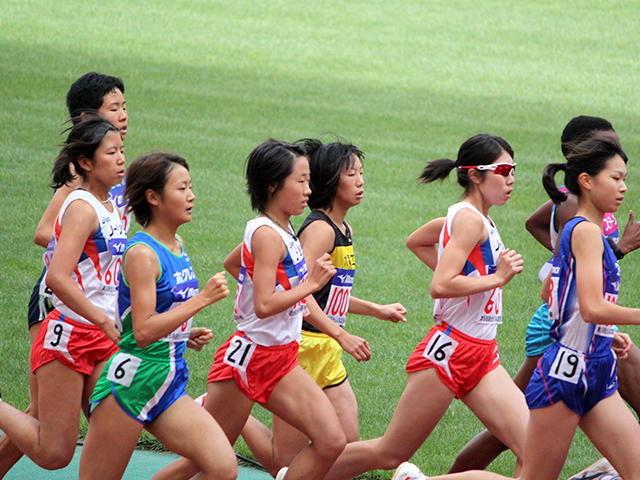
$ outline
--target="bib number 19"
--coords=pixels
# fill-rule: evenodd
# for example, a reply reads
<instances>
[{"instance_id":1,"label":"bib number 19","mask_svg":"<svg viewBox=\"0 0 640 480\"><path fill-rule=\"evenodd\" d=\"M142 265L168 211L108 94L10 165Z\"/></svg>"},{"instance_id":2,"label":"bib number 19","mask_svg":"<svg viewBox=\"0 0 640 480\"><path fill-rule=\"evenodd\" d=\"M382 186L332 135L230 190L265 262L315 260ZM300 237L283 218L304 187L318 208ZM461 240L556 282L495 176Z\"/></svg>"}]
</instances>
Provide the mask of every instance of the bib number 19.
<instances>
[{"instance_id":1,"label":"bib number 19","mask_svg":"<svg viewBox=\"0 0 640 480\"><path fill-rule=\"evenodd\" d=\"M573 384L577 384L585 367L583 356L571 350L564 347L560 347L552 364L549 373L550 376Z\"/></svg>"}]
</instances>

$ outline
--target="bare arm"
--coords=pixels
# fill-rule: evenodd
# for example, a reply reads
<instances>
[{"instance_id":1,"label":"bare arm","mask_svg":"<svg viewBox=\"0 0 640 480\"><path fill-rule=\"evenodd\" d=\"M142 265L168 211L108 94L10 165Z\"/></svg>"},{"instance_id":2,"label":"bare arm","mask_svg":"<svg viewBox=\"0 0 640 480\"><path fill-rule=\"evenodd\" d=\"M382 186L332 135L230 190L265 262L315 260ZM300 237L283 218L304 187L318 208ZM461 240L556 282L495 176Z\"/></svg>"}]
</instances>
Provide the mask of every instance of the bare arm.
<instances>
[{"instance_id":1,"label":"bare arm","mask_svg":"<svg viewBox=\"0 0 640 480\"><path fill-rule=\"evenodd\" d=\"M157 256L148 246L140 244L132 246L125 256L123 264L123 274L129 284L131 292L131 310L134 335L136 342L140 348L144 348L161 338L169 334L202 309L226 297L229 292L223 271L211 277L203 289L197 294L174 308L162 313L156 313L156 282L160 274L160 267ZM202 335L207 336L207 332L196 330L198 339Z\"/></svg>"},{"instance_id":2,"label":"bare arm","mask_svg":"<svg viewBox=\"0 0 640 480\"><path fill-rule=\"evenodd\" d=\"M534 211L527 219L525 223L525 226L528 232L542 245L552 252L552 248L550 234L550 224L553 206L553 203L550 199Z\"/></svg>"},{"instance_id":3,"label":"bare arm","mask_svg":"<svg viewBox=\"0 0 640 480\"><path fill-rule=\"evenodd\" d=\"M310 265L310 273L306 281L291 289L282 291L275 291L277 267L279 262L285 255L285 247L279 234L269 227L263 225L255 231L252 238L252 252L254 260L254 307L257 317L264 318L283 311L322 287L336 272L328 254L322 255L314 264Z\"/></svg>"},{"instance_id":4,"label":"bare arm","mask_svg":"<svg viewBox=\"0 0 640 480\"><path fill-rule=\"evenodd\" d=\"M513 250L506 250L500 253L495 273L476 277L465 276L460 273L472 249L483 240L487 234L482 219L475 213L467 209L462 209L455 217L451 226L451 236L443 251L435 270L430 287L430 292L433 298L443 298L460 297L490 290L497 287L502 287L507 283L517 274L522 272L523 266L522 257Z\"/></svg>"},{"instance_id":5,"label":"bare arm","mask_svg":"<svg viewBox=\"0 0 640 480\"><path fill-rule=\"evenodd\" d=\"M580 311L583 319L588 322L598 324L640 324L640 309L620 306L605 300L603 296L602 264L603 246L600 227L588 222L580 222L572 231L571 245L576 264L576 278Z\"/></svg>"},{"instance_id":6,"label":"bare arm","mask_svg":"<svg viewBox=\"0 0 640 480\"><path fill-rule=\"evenodd\" d=\"M224 261L224 268L229 272L231 276L237 280L242 266L241 261L242 242L228 254Z\"/></svg>"},{"instance_id":7,"label":"bare arm","mask_svg":"<svg viewBox=\"0 0 640 480\"><path fill-rule=\"evenodd\" d=\"M108 338L117 343L120 334L115 330L115 319L110 318L87 298L74 280L72 275L87 240L98 228L98 218L93 208L86 202L82 200L76 200L68 206L62 219L60 236L45 278L46 284L65 305L81 316L87 319L103 330Z\"/></svg>"},{"instance_id":8,"label":"bare arm","mask_svg":"<svg viewBox=\"0 0 640 480\"><path fill-rule=\"evenodd\" d=\"M406 245L420 260L432 270L435 270L437 263L437 250L436 246L439 240L439 236L446 220L443 216L432 220L416 230L407 238Z\"/></svg>"},{"instance_id":9,"label":"bare arm","mask_svg":"<svg viewBox=\"0 0 640 480\"><path fill-rule=\"evenodd\" d=\"M47 247L53 236L53 227L55 219L63 203L70 193L75 189L75 185L64 185L57 190L50 201L41 218L36 228L33 240L36 244L45 248Z\"/></svg>"}]
</instances>

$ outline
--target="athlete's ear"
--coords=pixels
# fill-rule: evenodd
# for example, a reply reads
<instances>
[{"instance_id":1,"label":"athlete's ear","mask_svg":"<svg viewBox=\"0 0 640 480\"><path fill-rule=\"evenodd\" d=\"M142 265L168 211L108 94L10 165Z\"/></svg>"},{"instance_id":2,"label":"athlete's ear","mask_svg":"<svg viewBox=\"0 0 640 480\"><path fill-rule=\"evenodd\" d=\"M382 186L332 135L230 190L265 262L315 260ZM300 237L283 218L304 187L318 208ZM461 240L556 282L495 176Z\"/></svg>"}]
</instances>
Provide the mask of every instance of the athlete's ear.
<instances>
[{"instance_id":1,"label":"athlete's ear","mask_svg":"<svg viewBox=\"0 0 640 480\"><path fill-rule=\"evenodd\" d=\"M482 176L480 172L476 169L472 168L468 170L468 176L472 183L477 184L483 183L482 182Z\"/></svg>"},{"instance_id":2,"label":"athlete's ear","mask_svg":"<svg viewBox=\"0 0 640 480\"><path fill-rule=\"evenodd\" d=\"M151 189L147 189L145 193L145 197L150 206L158 206L160 202L161 196L155 190Z\"/></svg>"},{"instance_id":3,"label":"athlete's ear","mask_svg":"<svg viewBox=\"0 0 640 480\"><path fill-rule=\"evenodd\" d=\"M593 179L588 173L584 172L583 172L578 175L577 181L580 188L589 191L593 188Z\"/></svg>"},{"instance_id":4,"label":"athlete's ear","mask_svg":"<svg viewBox=\"0 0 640 480\"><path fill-rule=\"evenodd\" d=\"M86 156L82 155L81 154L78 158L78 164L81 168L87 172L93 171L92 170L93 164L93 160Z\"/></svg>"}]
</instances>

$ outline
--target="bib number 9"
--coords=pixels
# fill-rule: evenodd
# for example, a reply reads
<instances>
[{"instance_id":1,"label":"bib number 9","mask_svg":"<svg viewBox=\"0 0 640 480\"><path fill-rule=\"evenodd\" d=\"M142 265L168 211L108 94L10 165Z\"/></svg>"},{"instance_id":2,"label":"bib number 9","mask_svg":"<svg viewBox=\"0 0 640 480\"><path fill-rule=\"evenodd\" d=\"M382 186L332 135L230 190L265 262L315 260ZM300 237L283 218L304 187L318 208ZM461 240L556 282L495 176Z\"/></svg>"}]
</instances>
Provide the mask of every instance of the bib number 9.
<instances>
[{"instance_id":1,"label":"bib number 9","mask_svg":"<svg viewBox=\"0 0 640 480\"><path fill-rule=\"evenodd\" d=\"M585 368L584 357L578 353L564 347L560 347L552 364L549 373L550 376L573 384L577 384Z\"/></svg>"},{"instance_id":2,"label":"bib number 9","mask_svg":"<svg viewBox=\"0 0 640 480\"><path fill-rule=\"evenodd\" d=\"M136 372L141 362L141 359L132 355L121 352L119 352L112 359L107 375L107 379L112 382L117 383L126 387L130 387Z\"/></svg>"},{"instance_id":3,"label":"bib number 9","mask_svg":"<svg viewBox=\"0 0 640 480\"><path fill-rule=\"evenodd\" d=\"M45 349L61 351L68 354L68 344L71 333L73 329L72 325L64 322L54 321L50 321L47 326L47 331L44 342L44 347Z\"/></svg>"}]
</instances>

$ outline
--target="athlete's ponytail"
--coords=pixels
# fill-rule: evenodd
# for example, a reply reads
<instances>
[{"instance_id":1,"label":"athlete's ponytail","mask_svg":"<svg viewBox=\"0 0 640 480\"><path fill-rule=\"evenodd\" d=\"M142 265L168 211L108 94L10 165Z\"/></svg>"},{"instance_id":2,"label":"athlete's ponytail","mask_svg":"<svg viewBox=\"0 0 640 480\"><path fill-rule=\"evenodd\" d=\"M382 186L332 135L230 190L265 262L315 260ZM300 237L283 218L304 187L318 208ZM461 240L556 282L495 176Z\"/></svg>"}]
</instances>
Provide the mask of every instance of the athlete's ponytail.
<instances>
[{"instance_id":1,"label":"athlete's ponytail","mask_svg":"<svg viewBox=\"0 0 640 480\"><path fill-rule=\"evenodd\" d=\"M542 181L544 188L551 200L556 204L561 203L567 199L567 194L559 190L555 180L555 175L559 170L565 171L565 177L566 175L567 165L563 163L551 163L544 167Z\"/></svg>"},{"instance_id":2,"label":"athlete's ponytail","mask_svg":"<svg viewBox=\"0 0 640 480\"><path fill-rule=\"evenodd\" d=\"M84 181L87 175L86 171L81 167L79 161L80 157L85 157L89 159L93 159L95 153L105 136L110 130L119 133L118 129L107 120L97 116L85 116L78 122L68 129L69 134L61 150L54 163L52 170L52 175L53 179L51 185L54 188L59 188L66 184L71 183L78 174Z\"/></svg>"},{"instance_id":3,"label":"athlete's ponytail","mask_svg":"<svg viewBox=\"0 0 640 480\"><path fill-rule=\"evenodd\" d=\"M567 163L555 163L547 165L543 171L543 185L549 196L556 204L567 199L564 193L558 192L554 177L559 170L565 170L565 186L572 193L579 196L581 192L578 180L580 174L585 173L593 177L604 169L608 160L617 155L626 163L629 159L620 144L617 134L611 131L601 131L586 139L568 145Z\"/></svg>"},{"instance_id":4,"label":"athlete's ponytail","mask_svg":"<svg viewBox=\"0 0 640 480\"><path fill-rule=\"evenodd\" d=\"M457 181L467 192L470 186L469 177L469 168L459 168L462 167L471 167L481 165L487 165L493 163L505 152L512 158L515 156L513 150L509 144L504 138L487 134L478 134L468 139L461 145L455 162L449 158L444 158L430 162L426 166L419 177L420 183L428 183L438 180L444 180L454 168L457 168ZM475 170L482 179L487 171Z\"/></svg>"}]
</instances>

